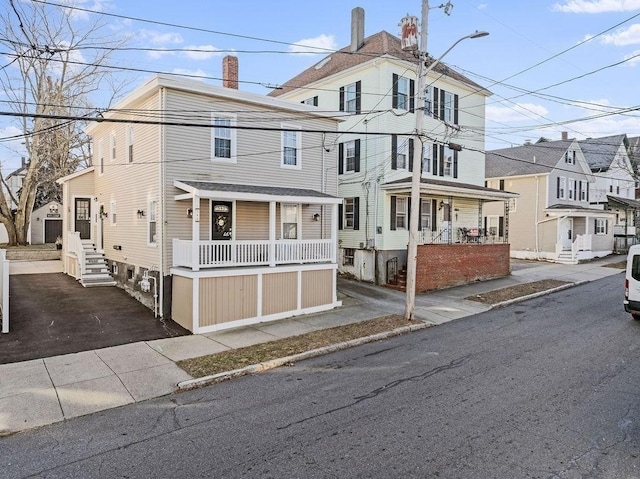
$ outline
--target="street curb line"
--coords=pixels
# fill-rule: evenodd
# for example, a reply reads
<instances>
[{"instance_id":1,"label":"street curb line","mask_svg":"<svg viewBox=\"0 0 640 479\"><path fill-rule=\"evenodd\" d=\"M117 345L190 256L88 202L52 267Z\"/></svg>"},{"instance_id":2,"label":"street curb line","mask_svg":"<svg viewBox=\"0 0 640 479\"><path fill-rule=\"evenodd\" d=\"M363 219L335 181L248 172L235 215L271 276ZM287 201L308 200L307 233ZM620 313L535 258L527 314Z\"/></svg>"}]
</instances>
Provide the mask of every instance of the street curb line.
<instances>
[{"instance_id":1,"label":"street curb line","mask_svg":"<svg viewBox=\"0 0 640 479\"><path fill-rule=\"evenodd\" d=\"M508 300L491 305L491 309L495 308L502 307L532 299L566 289L581 285L590 282L590 280L583 280L577 282L559 286L557 287L524 296L519 297Z\"/></svg>"},{"instance_id":2,"label":"street curb line","mask_svg":"<svg viewBox=\"0 0 640 479\"><path fill-rule=\"evenodd\" d=\"M262 372L288 364L361 345L431 327L434 325L421 321L420 323L368 336L338 343L292 355L267 361L233 370L219 373L199 378L182 381L177 384L178 389L184 391L220 382L225 380L256 373Z\"/></svg>"}]
</instances>

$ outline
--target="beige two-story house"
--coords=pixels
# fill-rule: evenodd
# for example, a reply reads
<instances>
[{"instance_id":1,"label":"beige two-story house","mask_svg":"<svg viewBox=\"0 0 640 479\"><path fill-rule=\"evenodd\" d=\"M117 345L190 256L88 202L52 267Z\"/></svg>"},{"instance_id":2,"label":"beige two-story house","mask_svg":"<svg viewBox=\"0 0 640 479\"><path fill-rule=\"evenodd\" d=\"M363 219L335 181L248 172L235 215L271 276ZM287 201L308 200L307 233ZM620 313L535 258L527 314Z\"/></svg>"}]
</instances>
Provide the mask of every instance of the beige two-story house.
<instances>
[{"instance_id":1,"label":"beige two-story house","mask_svg":"<svg viewBox=\"0 0 640 479\"><path fill-rule=\"evenodd\" d=\"M323 144L334 141L338 121L307 106L238 91L232 81L223 88L161 74L147 81L87 128L93 143L93 167L62 179L64 198L64 271L87 285L108 281L104 271L95 271L95 256L104 255L111 278L162 317L168 316L191 331L200 333L332 308L340 304L336 294L336 258L338 222L337 152L327 152Z\"/></svg>"},{"instance_id":2,"label":"beige two-story house","mask_svg":"<svg viewBox=\"0 0 640 479\"><path fill-rule=\"evenodd\" d=\"M482 210L487 203L494 202L501 208L514 194L484 187L484 154L485 100L491 94L486 89L442 63L436 65L427 76L425 92L416 92L418 60L414 52L403 51L400 38L385 31L364 37L364 10L357 8L352 11L351 44L328 56L271 92L271 96L317 106L317 110L340 110L344 121L339 125L340 135L329 147L338 152L339 194L344 200L341 210L339 257L339 270L359 279L383 284L395 282L396 274L407 262L410 208L419 208L419 244L424 245L478 245L478 249L490 242L506 241L506 236L488 239L482 228ZM419 205L411 205L411 176L414 156L423 154ZM424 115L424 135L420 141L416 136L416 115ZM425 110L417 109L423 94L426 101ZM453 248L449 255L461 255L463 250ZM429 255L426 248L420 248L421 254ZM463 48L475 48L473 41ZM465 275L467 280L477 277Z\"/></svg>"},{"instance_id":3,"label":"beige two-story house","mask_svg":"<svg viewBox=\"0 0 640 479\"><path fill-rule=\"evenodd\" d=\"M556 141L543 141L533 144L529 143L522 146L489 151L486 156L486 180L488 186L518 193L519 197L513 200L509 208L509 216L505 218L498 209L488 207L484 213L484 223L491 234L500 234L508 225L511 257L525 259L541 259L572 264L584 260L611 254L613 246L613 220L614 214L592 206L590 201L595 183L595 178L577 141L568 139Z\"/></svg>"}]
</instances>

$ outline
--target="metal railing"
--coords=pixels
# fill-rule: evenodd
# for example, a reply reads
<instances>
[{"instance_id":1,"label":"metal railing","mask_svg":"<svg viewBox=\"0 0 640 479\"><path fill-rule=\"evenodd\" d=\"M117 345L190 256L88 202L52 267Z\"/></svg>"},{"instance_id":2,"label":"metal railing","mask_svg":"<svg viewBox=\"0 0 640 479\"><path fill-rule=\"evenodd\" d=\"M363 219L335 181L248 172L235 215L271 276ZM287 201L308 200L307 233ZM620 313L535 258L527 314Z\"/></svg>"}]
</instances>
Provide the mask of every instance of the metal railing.
<instances>
[{"instance_id":1,"label":"metal railing","mask_svg":"<svg viewBox=\"0 0 640 479\"><path fill-rule=\"evenodd\" d=\"M386 264L387 284L391 284L395 285L398 281L398 259L399 258L395 257L387 260Z\"/></svg>"},{"instance_id":2,"label":"metal railing","mask_svg":"<svg viewBox=\"0 0 640 479\"><path fill-rule=\"evenodd\" d=\"M453 244L470 243L474 244L497 243L507 243L507 238L503 235L499 235L498 229L494 227L485 229L476 227L458 227L454 228L446 227L435 231L427 230L429 231L422 230L419 238L420 244Z\"/></svg>"}]
</instances>

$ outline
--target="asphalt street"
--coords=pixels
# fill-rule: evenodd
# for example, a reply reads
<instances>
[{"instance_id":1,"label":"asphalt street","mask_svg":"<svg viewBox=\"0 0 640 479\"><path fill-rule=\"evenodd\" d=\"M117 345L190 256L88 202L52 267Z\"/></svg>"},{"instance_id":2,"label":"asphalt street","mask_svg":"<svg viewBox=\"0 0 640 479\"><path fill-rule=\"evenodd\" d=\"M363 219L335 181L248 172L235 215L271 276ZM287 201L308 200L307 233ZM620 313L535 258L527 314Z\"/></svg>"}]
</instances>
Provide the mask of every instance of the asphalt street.
<instances>
[{"instance_id":1,"label":"asphalt street","mask_svg":"<svg viewBox=\"0 0 640 479\"><path fill-rule=\"evenodd\" d=\"M353 477L488 478L638 478L640 473L640 325L622 310L623 275L617 275L553 294L392 339L347 350L268 372L108 411L0 439L0 469L3 477L85 478L208 477L338 478Z\"/></svg>"}]
</instances>

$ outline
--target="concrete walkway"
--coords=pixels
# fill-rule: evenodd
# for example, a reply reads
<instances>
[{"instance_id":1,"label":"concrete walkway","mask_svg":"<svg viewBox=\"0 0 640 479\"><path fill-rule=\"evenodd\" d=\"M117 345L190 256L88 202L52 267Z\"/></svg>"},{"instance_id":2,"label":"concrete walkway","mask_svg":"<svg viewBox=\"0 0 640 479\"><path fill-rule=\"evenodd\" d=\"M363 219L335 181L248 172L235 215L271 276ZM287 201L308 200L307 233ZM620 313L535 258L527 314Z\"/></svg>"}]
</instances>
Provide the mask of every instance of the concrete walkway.
<instances>
[{"instance_id":1,"label":"concrete walkway","mask_svg":"<svg viewBox=\"0 0 640 479\"><path fill-rule=\"evenodd\" d=\"M344 306L333 311L202 335L195 335L141 342L90 351L10 364L0 365L0 435L44 425L67 419L164 395L174 392L178 383L192 378L174 363L179 360L206 355L345 324L362 321L404 311L404 293L373 285L340 279L338 288ZM579 265L567 265L514 261L510 277L418 295L416 299L416 318L429 323L440 324L489 310L492 307L463 298L510 286L545 279L556 279L577 283L594 280L621 273L621 269L609 268L602 265L624 260L625 256L610 256L603 259ZM32 262L32 266L12 264L11 274L44 272L57 267L57 262Z\"/></svg>"}]
</instances>

